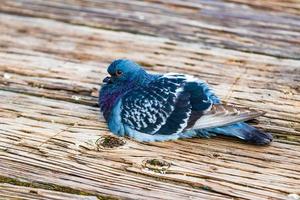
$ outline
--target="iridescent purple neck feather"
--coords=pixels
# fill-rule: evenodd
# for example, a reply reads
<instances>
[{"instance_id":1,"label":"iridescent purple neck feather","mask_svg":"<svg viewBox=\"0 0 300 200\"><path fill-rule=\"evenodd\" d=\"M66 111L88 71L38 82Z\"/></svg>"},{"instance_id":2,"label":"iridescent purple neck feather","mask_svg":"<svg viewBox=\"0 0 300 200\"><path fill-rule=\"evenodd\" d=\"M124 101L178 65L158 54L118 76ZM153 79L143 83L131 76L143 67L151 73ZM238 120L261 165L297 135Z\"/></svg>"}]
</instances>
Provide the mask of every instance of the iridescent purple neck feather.
<instances>
[{"instance_id":1,"label":"iridescent purple neck feather","mask_svg":"<svg viewBox=\"0 0 300 200\"><path fill-rule=\"evenodd\" d=\"M146 86L146 85L157 77L157 75L152 75L147 73L143 70L141 69L137 74L133 74L129 80L120 82L112 83L107 83L103 85L100 91L99 96L99 102L100 108L103 113L104 119L109 120L110 115L112 111L113 107L117 102L123 96L128 92L136 88L142 87Z\"/></svg>"}]
</instances>

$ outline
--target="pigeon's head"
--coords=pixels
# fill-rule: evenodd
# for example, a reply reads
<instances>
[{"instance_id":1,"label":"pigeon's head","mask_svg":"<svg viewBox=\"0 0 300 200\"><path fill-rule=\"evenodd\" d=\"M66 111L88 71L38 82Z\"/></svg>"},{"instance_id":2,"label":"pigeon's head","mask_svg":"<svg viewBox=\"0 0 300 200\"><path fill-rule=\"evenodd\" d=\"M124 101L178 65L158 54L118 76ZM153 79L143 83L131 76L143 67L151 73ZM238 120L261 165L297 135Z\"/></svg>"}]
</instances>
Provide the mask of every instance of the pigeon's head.
<instances>
[{"instance_id":1,"label":"pigeon's head","mask_svg":"<svg viewBox=\"0 0 300 200\"><path fill-rule=\"evenodd\" d=\"M107 77L102 81L108 84L123 83L137 79L141 73L145 72L138 64L130 60L124 59L119 59L114 61L108 66L107 72L111 75Z\"/></svg>"}]
</instances>

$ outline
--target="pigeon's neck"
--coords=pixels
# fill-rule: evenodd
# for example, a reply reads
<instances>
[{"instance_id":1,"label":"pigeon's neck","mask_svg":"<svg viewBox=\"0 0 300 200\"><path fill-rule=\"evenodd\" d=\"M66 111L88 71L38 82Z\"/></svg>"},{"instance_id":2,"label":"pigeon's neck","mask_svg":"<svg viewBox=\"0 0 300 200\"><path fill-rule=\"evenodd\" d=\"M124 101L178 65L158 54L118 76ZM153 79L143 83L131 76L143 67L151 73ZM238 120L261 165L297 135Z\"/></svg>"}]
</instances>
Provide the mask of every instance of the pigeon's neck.
<instances>
[{"instance_id":1,"label":"pigeon's neck","mask_svg":"<svg viewBox=\"0 0 300 200\"><path fill-rule=\"evenodd\" d=\"M107 84L109 85L104 85L101 90L99 96L99 103L101 110L103 113L105 119L108 120L114 106L120 98L121 98L128 92L134 89L135 88L140 87L144 85L146 85L157 77L156 75L152 75L147 73L143 70L140 74L133 79L127 82L126 83L126 84L122 83L112 84L114 85Z\"/></svg>"},{"instance_id":2,"label":"pigeon's neck","mask_svg":"<svg viewBox=\"0 0 300 200\"><path fill-rule=\"evenodd\" d=\"M157 77L157 75L150 74L145 71L142 69L141 69L137 76L134 79L135 85L137 85L141 86L146 85L150 82L156 79Z\"/></svg>"}]
</instances>

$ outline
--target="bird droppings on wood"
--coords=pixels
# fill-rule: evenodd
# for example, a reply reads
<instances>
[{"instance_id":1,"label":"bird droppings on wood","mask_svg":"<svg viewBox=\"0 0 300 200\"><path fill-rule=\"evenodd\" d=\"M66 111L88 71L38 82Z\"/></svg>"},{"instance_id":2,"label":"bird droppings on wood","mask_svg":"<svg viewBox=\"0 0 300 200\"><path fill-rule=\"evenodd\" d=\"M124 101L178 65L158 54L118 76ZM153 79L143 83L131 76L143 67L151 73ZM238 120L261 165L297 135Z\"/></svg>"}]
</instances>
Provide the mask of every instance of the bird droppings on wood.
<instances>
[{"instance_id":1,"label":"bird droppings on wood","mask_svg":"<svg viewBox=\"0 0 300 200\"><path fill-rule=\"evenodd\" d=\"M3 75L4 79L11 79L12 75L7 73L4 73Z\"/></svg>"},{"instance_id":2,"label":"bird droppings on wood","mask_svg":"<svg viewBox=\"0 0 300 200\"><path fill-rule=\"evenodd\" d=\"M160 159L147 159L142 162L142 166L144 169L152 171L156 173L165 174L170 167L171 167L171 163L168 162L164 160Z\"/></svg>"},{"instance_id":3,"label":"bird droppings on wood","mask_svg":"<svg viewBox=\"0 0 300 200\"><path fill-rule=\"evenodd\" d=\"M78 101L82 98L81 97L76 95L72 95L72 97L70 97L76 101Z\"/></svg>"},{"instance_id":4,"label":"bird droppings on wood","mask_svg":"<svg viewBox=\"0 0 300 200\"><path fill-rule=\"evenodd\" d=\"M300 200L300 196L297 194L290 194L287 196L287 200Z\"/></svg>"},{"instance_id":5,"label":"bird droppings on wood","mask_svg":"<svg viewBox=\"0 0 300 200\"><path fill-rule=\"evenodd\" d=\"M107 135L105 136L101 136L96 142L96 144L98 148L98 150L103 149L111 149L119 147L125 145L126 141L118 137Z\"/></svg>"}]
</instances>

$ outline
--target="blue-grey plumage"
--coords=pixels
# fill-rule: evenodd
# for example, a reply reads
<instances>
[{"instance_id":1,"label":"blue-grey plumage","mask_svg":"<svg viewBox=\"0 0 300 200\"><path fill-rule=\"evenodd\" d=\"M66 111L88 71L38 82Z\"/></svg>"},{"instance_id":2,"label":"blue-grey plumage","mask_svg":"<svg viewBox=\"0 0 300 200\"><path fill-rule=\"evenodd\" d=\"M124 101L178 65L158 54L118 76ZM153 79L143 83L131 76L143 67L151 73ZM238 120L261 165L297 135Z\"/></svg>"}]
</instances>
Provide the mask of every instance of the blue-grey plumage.
<instances>
[{"instance_id":1,"label":"blue-grey plumage","mask_svg":"<svg viewBox=\"0 0 300 200\"><path fill-rule=\"evenodd\" d=\"M172 73L161 75L156 75L148 73L140 66L132 60L120 59L112 62L109 66L107 71L111 75L103 80L104 84L100 90L99 99L99 104L104 117L108 124L109 129L116 135L121 136L127 136L143 142L174 140L181 138L202 137L208 137L216 135L224 135L236 137L248 142L261 145L269 144L272 140L272 135L261 131L244 122L264 114L260 111L223 104L205 82L192 76L188 75Z\"/></svg>"}]
</instances>

